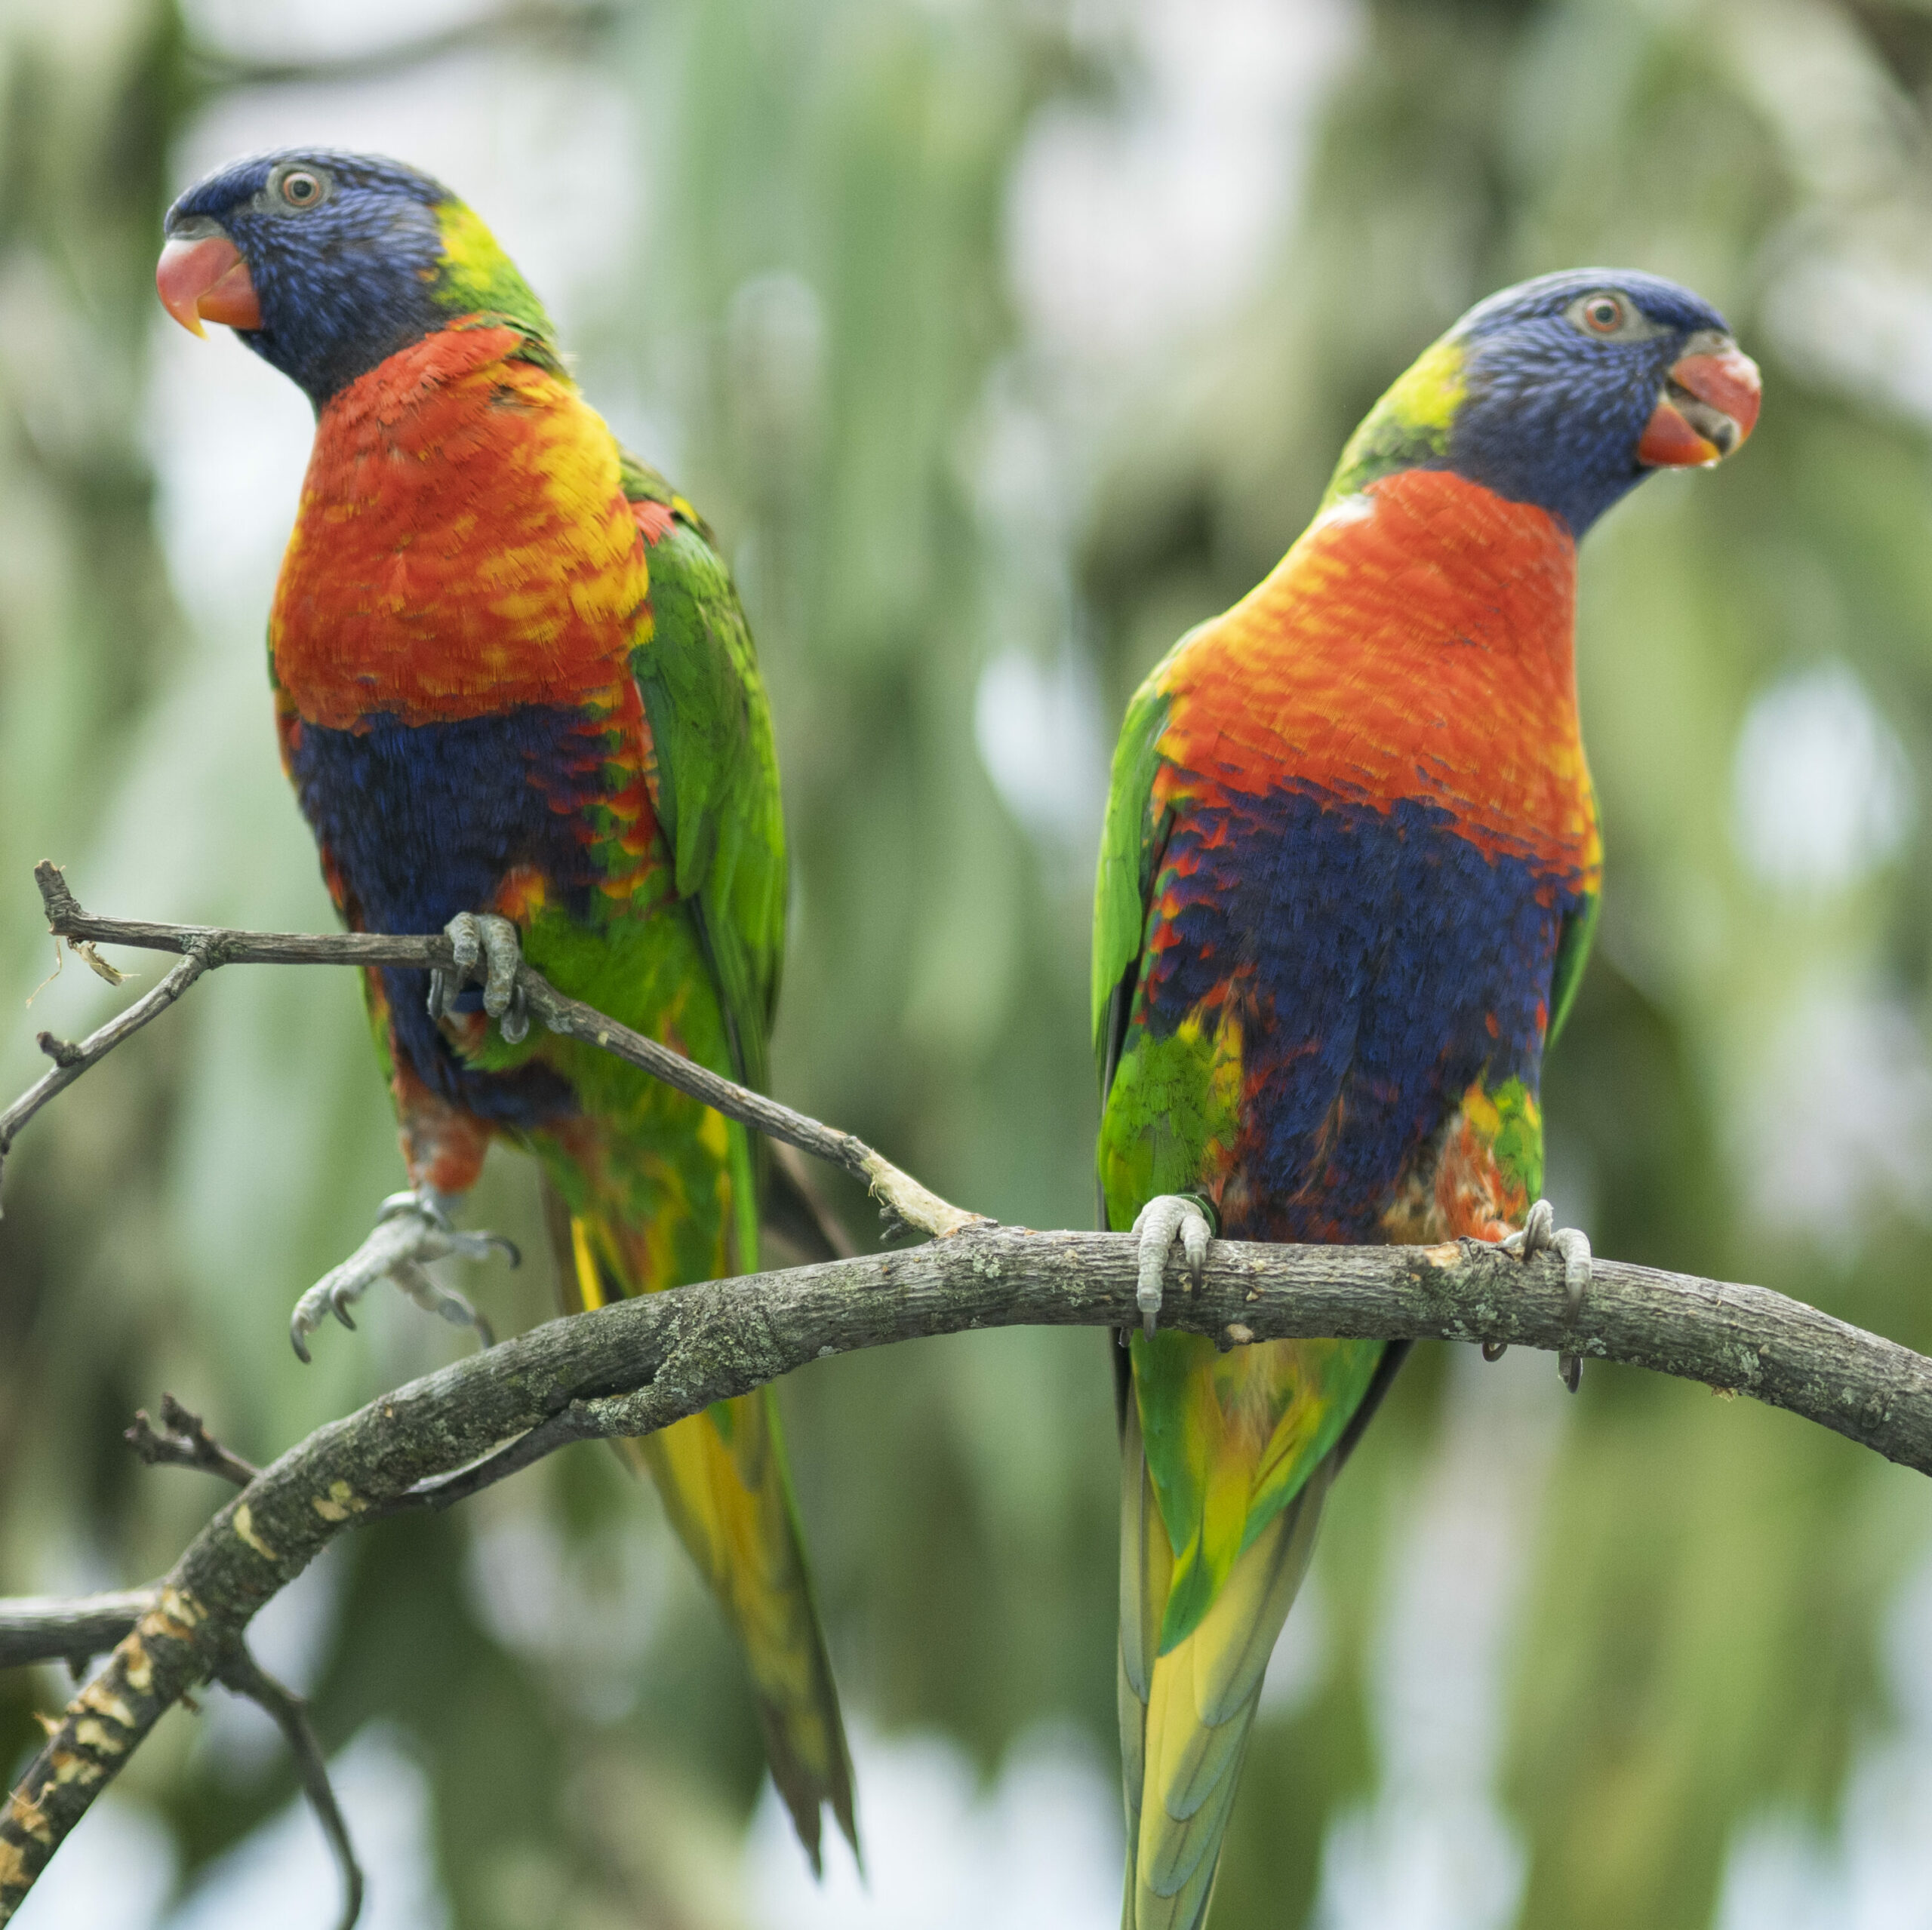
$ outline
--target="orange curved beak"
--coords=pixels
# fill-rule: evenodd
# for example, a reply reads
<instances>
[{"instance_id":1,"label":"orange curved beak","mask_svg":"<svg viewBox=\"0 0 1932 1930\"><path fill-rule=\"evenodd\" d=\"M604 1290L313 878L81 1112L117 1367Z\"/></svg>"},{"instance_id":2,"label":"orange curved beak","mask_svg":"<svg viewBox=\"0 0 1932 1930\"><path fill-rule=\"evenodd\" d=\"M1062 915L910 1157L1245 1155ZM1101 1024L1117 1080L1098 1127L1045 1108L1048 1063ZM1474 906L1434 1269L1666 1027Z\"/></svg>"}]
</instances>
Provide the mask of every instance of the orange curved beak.
<instances>
[{"instance_id":1,"label":"orange curved beak","mask_svg":"<svg viewBox=\"0 0 1932 1930\"><path fill-rule=\"evenodd\" d=\"M1637 452L1639 462L1654 467L1715 464L1747 440L1758 416L1762 386L1757 365L1731 343L1715 350L1694 353L1681 358L1669 371L1665 391L1643 433Z\"/></svg>"},{"instance_id":2,"label":"orange curved beak","mask_svg":"<svg viewBox=\"0 0 1932 1930\"><path fill-rule=\"evenodd\" d=\"M223 235L193 239L178 238L167 242L156 267L156 286L162 303L171 315L192 333L205 337L204 319L243 330L261 326L260 306L245 260L234 244Z\"/></svg>"}]
</instances>

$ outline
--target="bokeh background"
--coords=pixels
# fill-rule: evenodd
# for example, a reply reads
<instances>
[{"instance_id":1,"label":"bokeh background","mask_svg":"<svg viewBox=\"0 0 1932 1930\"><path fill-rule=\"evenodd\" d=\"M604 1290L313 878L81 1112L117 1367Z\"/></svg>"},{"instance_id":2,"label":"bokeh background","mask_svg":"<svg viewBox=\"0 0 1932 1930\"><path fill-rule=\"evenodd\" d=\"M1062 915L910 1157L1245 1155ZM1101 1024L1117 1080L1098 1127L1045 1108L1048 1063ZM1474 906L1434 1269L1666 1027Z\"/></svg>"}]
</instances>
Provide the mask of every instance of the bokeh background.
<instances>
[{"instance_id":1,"label":"bokeh background","mask_svg":"<svg viewBox=\"0 0 1932 1930\"><path fill-rule=\"evenodd\" d=\"M35 1029L77 1032L125 1000L52 953L29 873L52 855L90 905L130 915L323 929L331 914L274 751L260 640L309 436L306 404L226 337L197 344L160 316L149 279L166 201L245 149L309 140L390 150L457 185L552 303L592 400L717 523L746 595L776 705L797 875L777 1089L1003 1220L1088 1225L1094 1110L1084 1001L1088 896L1109 744L1127 693L1171 638L1258 579L1304 523L1346 430L1408 359L1474 298L1532 272L1601 260L1680 277L1724 307L1767 375L1762 427L1720 473L1654 480L1585 549L1580 676L1610 855L1601 941L1546 1089L1552 1191L1609 1255L1765 1283L1921 1348L1932 1346L1932 984L1926 796L1932 768L1932 14L1922 0L13 0L0 28L0 1087L36 1074ZM1009 1332L927 1343L815 1366L781 1395L858 1757L870 1887L841 1858L815 1891L770 1795L736 1661L648 1495L601 1449L574 1449L451 1517L352 1536L260 1618L262 1658L310 1694L372 1877L371 1925L467 1930L1112 1925L1120 1842L1112 1716L1115 1469L1106 1345L1097 1334ZM1932 1916L1932 1489L1814 1428L1696 1387L1594 1365L1571 1401L1547 1360L1423 1348L1335 1497L1311 1581L1275 1658L1216 1900L1216 1930L1892 1930ZM119 1430L167 1388L259 1458L463 1345L389 1295L299 1369L284 1338L291 1297L358 1240L400 1169L353 983L339 973L224 972L32 1125L9 1163L0 1240L0 1588L26 1593L134 1584L161 1572L216 1500L198 1476L137 1467ZM334 1879L266 1719L218 1693L171 1717L60 1857L23 1924L198 1930L332 1922ZM549 1313L541 1257L465 1279L503 1330ZM0 1680L0 1756L22 1760L65 1678ZM503 1160L475 1215L543 1253L530 1172Z\"/></svg>"}]
</instances>

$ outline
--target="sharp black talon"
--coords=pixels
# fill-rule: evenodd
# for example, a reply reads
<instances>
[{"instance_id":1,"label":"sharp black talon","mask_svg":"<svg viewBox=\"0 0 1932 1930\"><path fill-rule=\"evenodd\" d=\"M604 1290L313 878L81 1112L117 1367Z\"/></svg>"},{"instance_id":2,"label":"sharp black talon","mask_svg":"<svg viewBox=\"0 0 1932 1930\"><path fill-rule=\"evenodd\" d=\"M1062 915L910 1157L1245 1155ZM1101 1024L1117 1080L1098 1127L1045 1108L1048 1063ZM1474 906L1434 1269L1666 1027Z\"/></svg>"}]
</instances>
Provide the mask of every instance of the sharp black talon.
<instances>
[{"instance_id":1,"label":"sharp black talon","mask_svg":"<svg viewBox=\"0 0 1932 1930\"><path fill-rule=\"evenodd\" d=\"M312 1357L300 1329L291 1324L291 1336L292 1348L298 1360L305 1366L312 1364Z\"/></svg>"},{"instance_id":2,"label":"sharp black talon","mask_svg":"<svg viewBox=\"0 0 1932 1930\"><path fill-rule=\"evenodd\" d=\"M1508 1351L1508 1343L1487 1340L1481 1344L1482 1357L1485 1361L1493 1363L1500 1360Z\"/></svg>"},{"instance_id":3,"label":"sharp black talon","mask_svg":"<svg viewBox=\"0 0 1932 1930\"><path fill-rule=\"evenodd\" d=\"M1574 1395L1578 1392L1580 1385L1581 1361L1579 1356L1565 1354L1559 1355L1558 1364L1560 1377L1569 1392Z\"/></svg>"}]
</instances>

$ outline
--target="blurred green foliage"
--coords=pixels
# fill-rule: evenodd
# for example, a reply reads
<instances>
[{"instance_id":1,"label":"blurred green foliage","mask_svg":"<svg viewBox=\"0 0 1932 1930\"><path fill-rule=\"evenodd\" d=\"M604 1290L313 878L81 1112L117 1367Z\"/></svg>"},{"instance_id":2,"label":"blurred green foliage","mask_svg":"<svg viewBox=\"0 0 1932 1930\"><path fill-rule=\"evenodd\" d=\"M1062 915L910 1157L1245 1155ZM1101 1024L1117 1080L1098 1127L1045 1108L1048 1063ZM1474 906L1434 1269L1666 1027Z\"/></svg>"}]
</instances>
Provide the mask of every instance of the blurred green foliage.
<instances>
[{"instance_id":1,"label":"blurred green foliage","mask_svg":"<svg viewBox=\"0 0 1932 1930\"><path fill-rule=\"evenodd\" d=\"M1772 1285L1924 1348L1932 1080L1924 1053L1932 912L1918 797L1932 775L1932 474L1925 433L1932 14L1902 0L1367 0L1245 288L1143 355L1069 368L1013 291L1009 242L1031 143L1052 115L1131 117L1158 79L1159 8L958 0L663 0L503 29L500 57L588 65L635 107L647 194L574 341L592 398L675 426L659 456L724 533L746 592L777 711L798 882L774 1081L785 1098L863 1134L952 1198L1034 1225L1088 1223L1094 1105L1085 1024L1086 833L1027 823L989 777L975 721L989 665L1014 650L1096 691L1101 737L1159 650L1263 575L1306 520L1347 429L1414 352L1482 293L1543 269L1604 260L1678 276L1720 303L1766 370L1765 416L1749 450L1717 475L1654 481L1589 542L1583 564L1580 675L1610 865L1602 942L1546 1086L1552 1187L1607 1254ZM257 656L167 579L147 450L152 259L177 141L208 103L273 79L208 55L158 0L104 0L0 26L0 980L26 997L49 969L28 874L37 857L66 859L84 901L128 914L317 927L328 909L275 762ZM1575 1406L1543 1422L1500 1683L1501 1800L1527 1858L1515 1919L1542 1930L1707 1924L1737 1829L1768 1808L1830 1820L1862 1739L1893 1720L1877 1630L1932 1526L1920 1484L1816 1429L1693 1387L1593 1366ZM357 1239L398 1169L353 988L341 975L224 974L32 1126L10 1163L0 1245L0 1581L19 1591L134 1582L162 1570L210 1503L195 1477L137 1469L117 1439L133 1407L172 1388L240 1451L262 1457L459 1344L387 1304L301 1372L281 1341L290 1298ZM723 1868L761 1772L753 1717L712 1610L614 1459L576 1450L448 1520L360 1533L329 1567L312 1692L331 1747L379 1715L401 1723L431 1778L440 1869L460 1925L740 1922ZM1115 1473L1105 1345L1094 1335L978 1335L826 1363L784 1391L798 1483L847 1697L875 1727L943 1729L989 1774L1031 1724L1069 1719L1112 1760ZM1309 1682L1258 1731L1215 1908L1220 1930L1306 1921L1338 1819L1370 1802L1390 1765L1379 1676L1418 1499L1476 1382L1422 1349L1332 1503L1315 1577L1325 1636ZM1850 693L1855 753L1891 786L1822 858L1753 847L1752 799L1803 782L1745 757L1767 698L1787 688ZM124 1779L167 1820L192 1870L288 1798L287 1766L177 1713ZM78 1030L106 998L72 967L0 1040L5 1089L34 1075L33 1027ZM1057 451L1044 500L988 483L1014 421ZM542 1252L529 1176L502 1161L475 1213ZM472 1282L501 1328L547 1314L542 1264ZM0 1753L18 1759L54 1674L0 1683Z\"/></svg>"}]
</instances>

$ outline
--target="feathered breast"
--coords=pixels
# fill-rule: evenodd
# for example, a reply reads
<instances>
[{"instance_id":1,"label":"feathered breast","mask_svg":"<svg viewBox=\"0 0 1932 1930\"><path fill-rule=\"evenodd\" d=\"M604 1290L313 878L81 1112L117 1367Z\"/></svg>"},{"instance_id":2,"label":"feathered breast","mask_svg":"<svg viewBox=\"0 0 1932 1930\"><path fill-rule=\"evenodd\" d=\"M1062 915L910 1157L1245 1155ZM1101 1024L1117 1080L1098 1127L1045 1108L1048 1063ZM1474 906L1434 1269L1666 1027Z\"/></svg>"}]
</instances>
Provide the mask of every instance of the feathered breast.
<instances>
[{"instance_id":1,"label":"feathered breast","mask_svg":"<svg viewBox=\"0 0 1932 1930\"><path fill-rule=\"evenodd\" d=\"M478 717L532 703L614 707L628 680L628 652L645 637L649 582L645 541L620 487L617 452L608 429L566 380L515 356L522 338L506 327L459 323L392 357L331 401L320 416L297 525L285 558L270 618L270 649L283 701L308 723L343 730L379 715L414 724Z\"/></svg>"},{"instance_id":2,"label":"feathered breast","mask_svg":"<svg viewBox=\"0 0 1932 1930\"><path fill-rule=\"evenodd\" d=\"M1158 675L1172 699L1155 788L1157 802L1211 810L1283 789L1383 813L1411 802L1441 807L1459 835L1488 856L1526 859L1538 872L1593 882L1601 858L1577 714L1574 662L1575 545L1557 519L1445 472L1414 469L1383 478L1322 516L1251 595L1182 644Z\"/></svg>"}]
</instances>

